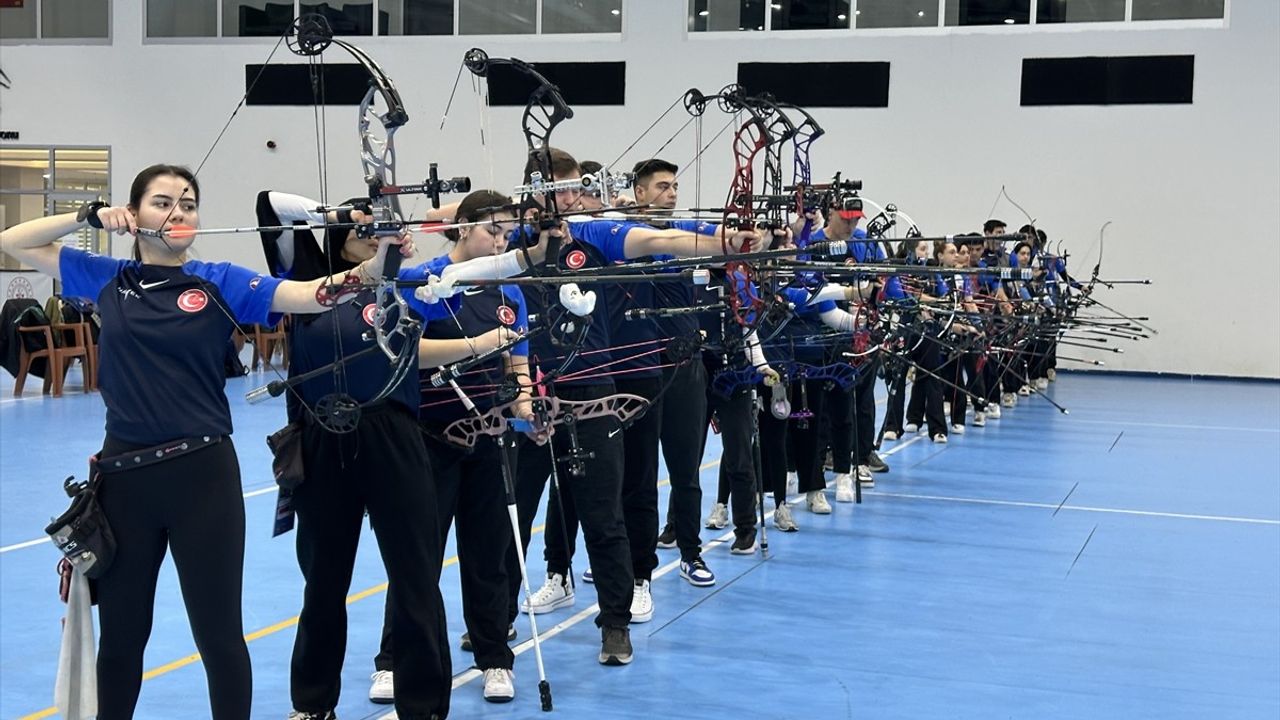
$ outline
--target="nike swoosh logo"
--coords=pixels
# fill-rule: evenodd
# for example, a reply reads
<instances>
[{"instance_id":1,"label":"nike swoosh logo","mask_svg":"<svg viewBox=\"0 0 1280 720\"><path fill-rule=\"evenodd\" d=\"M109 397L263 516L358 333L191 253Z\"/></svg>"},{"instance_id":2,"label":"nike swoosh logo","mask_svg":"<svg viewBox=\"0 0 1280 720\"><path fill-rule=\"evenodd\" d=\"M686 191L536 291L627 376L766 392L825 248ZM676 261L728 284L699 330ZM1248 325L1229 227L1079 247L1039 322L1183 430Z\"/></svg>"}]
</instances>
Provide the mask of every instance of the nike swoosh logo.
<instances>
[{"instance_id":1,"label":"nike swoosh logo","mask_svg":"<svg viewBox=\"0 0 1280 720\"><path fill-rule=\"evenodd\" d=\"M472 296L477 295L484 292L485 287L470 287L463 291L463 296Z\"/></svg>"},{"instance_id":2,"label":"nike swoosh logo","mask_svg":"<svg viewBox=\"0 0 1280 720\"><path fill-rule=\"evenodd\" d=\"M148 283L139 282L139 287L144 290L150 289L157 286L165 284L170 281L167 279L162 280Z\"/></svg>"},{"instance_id":3,"label":"nike swoosh logo","mask_svg":"<svg viewBox=\"0 0 1280 720\"><path fill-rule=\"evenodd\" d=\"M614 437L616 435L622 431L621 429L617 429L615 430L610 432L607 437L610 438Z\"/></svg>"}]
</instances>

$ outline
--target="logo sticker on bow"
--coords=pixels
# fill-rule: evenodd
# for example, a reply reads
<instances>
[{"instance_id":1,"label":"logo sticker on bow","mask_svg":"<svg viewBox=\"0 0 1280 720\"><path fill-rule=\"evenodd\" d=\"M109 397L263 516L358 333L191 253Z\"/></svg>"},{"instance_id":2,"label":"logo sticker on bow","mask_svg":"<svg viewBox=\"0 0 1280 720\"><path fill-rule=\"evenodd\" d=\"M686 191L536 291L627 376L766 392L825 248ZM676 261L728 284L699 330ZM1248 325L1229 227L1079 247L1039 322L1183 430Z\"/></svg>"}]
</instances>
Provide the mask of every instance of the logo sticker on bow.
<instances>
[{"instance_id":1,"label":"logo sticker on bow","mask_svg":"<svg viewBox=\"0 0 1280 720\"><path fill-rule=\"evenodd\" d=\"M203 290L197 289L191 289L182 293L177 300L177 305L180 310L189 313L194 313L199 312L205 308L208 303L208 296Z\"/></svg>"},{"instance_id":2,"label":"logo sticker on bow","mask_svg":"<svg viewBox=\"0 0 1280 720\"><path fill-rule=\"evenodd\" d=\"M587 259L586 255L583 251L575 249L569 252L565 258L565 262L568 267L572 269L581 269L586 263Z\"/></svg>"},{"instance_id":3,"label":"logo sticker on bow","mask_svg":"<svg viewBox=\"0 0 1280 720\"><path fill-rule=\"evenodd\" d=\"M516 315L514 311L511 307L504 305L499 305L496 311L497 319L505 326L512 326L516 321Z\"/></svg>"},{"instance_id":4,"label":"logo sticker on bow","mask_svg":"<svg viewBox=\"0 0 1280 720\"><path fill-rule=\"evenodd\" d=\"M364 321L370 326L375 326L375 318L378 311L378 306L374 303L365 306L362 310L362 316Z\"/></svg>"}]
</instances>

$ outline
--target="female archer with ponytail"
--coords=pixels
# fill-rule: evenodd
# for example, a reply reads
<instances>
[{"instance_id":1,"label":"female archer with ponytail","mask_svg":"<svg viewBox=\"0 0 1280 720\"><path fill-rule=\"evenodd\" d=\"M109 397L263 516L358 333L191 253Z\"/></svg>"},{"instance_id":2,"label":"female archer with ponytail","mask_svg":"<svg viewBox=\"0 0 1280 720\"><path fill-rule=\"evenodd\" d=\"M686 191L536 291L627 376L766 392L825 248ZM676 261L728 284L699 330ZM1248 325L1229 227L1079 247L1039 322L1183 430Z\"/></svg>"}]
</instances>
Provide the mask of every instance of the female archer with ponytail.
<instances>
[{"instance_id":1,"label":"female archer with ponytail","mask_svg":"<svg viewBox=\"0 0 1280 720\"><path fill-rule=\"evenodd\" d=\"M98 498L118 545L113 562L97 580L101 636L97 660L99 719L131 718L139 695L160 565L171 548L193 634L207 675L212 718L219 720L244 720L250 716L251 668L243 634L241 606L245 518L237 456L231 441L232 421L225 393L224 352L236 323L275 324L283 312L328 312L316 299L317 289L335 279L323 276L304 283L265 277L243 267L188 260L199 218L200 190L193 173L181 166L153 165L136 175L126 207L93 202L75 212L35 219L0 232L0 250L62 282L64 295L91 299L102 313L99 384L106 409L106 436L100 452ZM87 226L135 237L134 260L94 255L54 241ZM361 272L379 275L390 237L361 264ZM116 458L133 466L113 473Z\"/></svg>"}]
</instances>

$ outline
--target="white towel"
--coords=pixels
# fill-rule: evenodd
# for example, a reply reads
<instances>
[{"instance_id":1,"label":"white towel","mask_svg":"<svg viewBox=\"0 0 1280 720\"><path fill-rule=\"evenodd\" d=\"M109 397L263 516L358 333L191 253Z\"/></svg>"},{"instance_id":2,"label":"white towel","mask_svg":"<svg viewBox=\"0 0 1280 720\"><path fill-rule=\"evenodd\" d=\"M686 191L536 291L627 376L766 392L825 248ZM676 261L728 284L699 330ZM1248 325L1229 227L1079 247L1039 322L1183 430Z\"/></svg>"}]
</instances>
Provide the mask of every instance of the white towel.
<instances>
[{"instance_id":1,"label":"white towel","mask_svg":"<svg viewBox=\"0 0 1280 720\"><path fill-rule=\"evenodd\" d=\"M62 638L55 689L54 703L60 714L67 720L87 720L97 715L96 648L93 617L88 579L76 568L72 574Z\"/></svg>"}]
</instances>

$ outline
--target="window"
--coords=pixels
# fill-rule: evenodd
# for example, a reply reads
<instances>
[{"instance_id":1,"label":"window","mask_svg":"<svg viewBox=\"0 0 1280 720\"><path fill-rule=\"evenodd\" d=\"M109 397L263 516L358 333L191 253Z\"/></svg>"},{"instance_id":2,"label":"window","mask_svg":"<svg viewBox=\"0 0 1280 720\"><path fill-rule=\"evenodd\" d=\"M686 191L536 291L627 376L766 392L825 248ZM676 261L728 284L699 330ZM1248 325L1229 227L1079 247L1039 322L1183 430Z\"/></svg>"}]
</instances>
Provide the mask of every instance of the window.
<instances>
[{"instance_id":1,"label":"window","mask_svg":"<svg viewBox=\"0 0 1280 720\"><path fill-rule=\"evenodd\" d=\"M1132 20L1205 19L1219 19L1224 17L1225 9L1225 0L1132 0Z\"/></svg>"},{"instance_id":2,"label":"window","mask_svg":"<svg viewBox=\"0 0 1280 720\"><path fill-rule=\"evenodd\" d=\"M217 18L218 0L147 0L146 13L146 37L217 37Z\"/></svg>"},{"instance_id":3,"label":"window","mask_svg":"<svg viewBox=\"0 0 1280 720\"><path fill-rule=\"evenodd\" d=\"M1036 24L1112 21L1124 21L1126 0L1037 0Z\"/></svg>"},{"instance_id":4,"label":"window","mask_svg":"<svg viewBox=\"0 0 1280 720\"><path fill-rule=\"evenodd\" d=\"M532 34L536 32L536 0L466 0L460 3L458 29L460 35Z\"/></svg>"},{"instance_id":5,"label":"window","mask_svg":"<svg viewBox=\"0 0 1280 720\"><path fill-rule=\"evenodd\" d=\"M696 32L709 31L740 31L757 30L761 31L765 29L765 0L690 0L688 26L690 31Z\"/></svg>"},{"instance_id":6,"label":"window","mask_svg":"<svg viewBox=\"0 0 1280 720\"><path fill-rule=\"evenodd\" d=\"M620 0L542 0L542 33L620 33L622 9Z\"/></svg>"},{"instance_id":7,"label":"window","mask_svg":"<svg viewBox=\"0 0 1280 720\"><path fill-rule=\"evenodd\" d=\"M771 0L771 30L781 30L836 29L849 27L849 0Z\"/></svg>"},{"instance_id":8,"label":"window","mask_svg":"<svg viewBox=\"0 0 1280 720\"><path fill-rule=\"evenodd\" d=\"M414 35L452 35L454 24L454 0L402 0L402 2L389 3L384 0L378 4L380 8L389 8L391 19L391 34Z\"/></svg>"},{"instance_id":9,"label":"window","mask_svg":"<svg viewBox=\"0 0 1280 720\"><path fill-rule=\"evenodd\" d=\"M1028 24L1030 20L1030 0L947 0L946 9L946 26L964 26L1014 24Z\"/></svg>"},{"instance_id":10,"label":"window","mask_svg":"<svg viewBox=\"0 0 1280 720\"><path fill-rule=\"evenodd\" d=\"M938 27L938 2L934 0L857 0L854 22L857 28Z\"/></svg>"},{"instance_id":11,"label":"window","mask_svg":"<svg viewBox=\"0 0 1280 720\"><path fill-rule=\"evenodd\" d=\"M268 0L222 0L222 35L226 37L278 37L292 24L294 17L294 3L290 0L282 2L272 2Z\"/></svg>"},{"instance_id":12,"label":"window","mask_svg":"<svg viewBox=\"0 0 1280 720\"><path fill-rule=\"evenodd\" d=\"M620 34L624 0L327 0L319 3L313 0L146 0L147 38L218 37L278 37L302 14L318 14L326 18L337 36L454 35L476 35L599 33ZM31 37L36 31L34 7L14 9L11 21L5 14L4 36ZM109 0L74 0L78 2L106 4ZM763 9L762 0L748 0ZM63 0L39 0L50 4Z\"/></svg>"},{"instance_id":13,"label":"window","mask_svg":"<svg viewBox=\"0 0 1280 720\"><path fill-rule=\"evenodd\" d=\"M7 146L0 148L0 217L5 228L39 217L72 211L85 202L100 198L110 201L109 150L105 148ZM109 236L103 231L86 227L65 238L62 242L95 252L109 252ZM11 270L20 268L17 262L6 255L0 255L0 269Z\"/></svg>"},{"instance_id":14,"label":"window","mask_svg":"<svg viewBox=\"0 0 1280 720\"><path fill-rule=\"evenodd\" d=\"M0 39L109 39L110 17L109 0L26 0L22 2L11 2L0 4Z\"/></svg>"}]
</instances>

